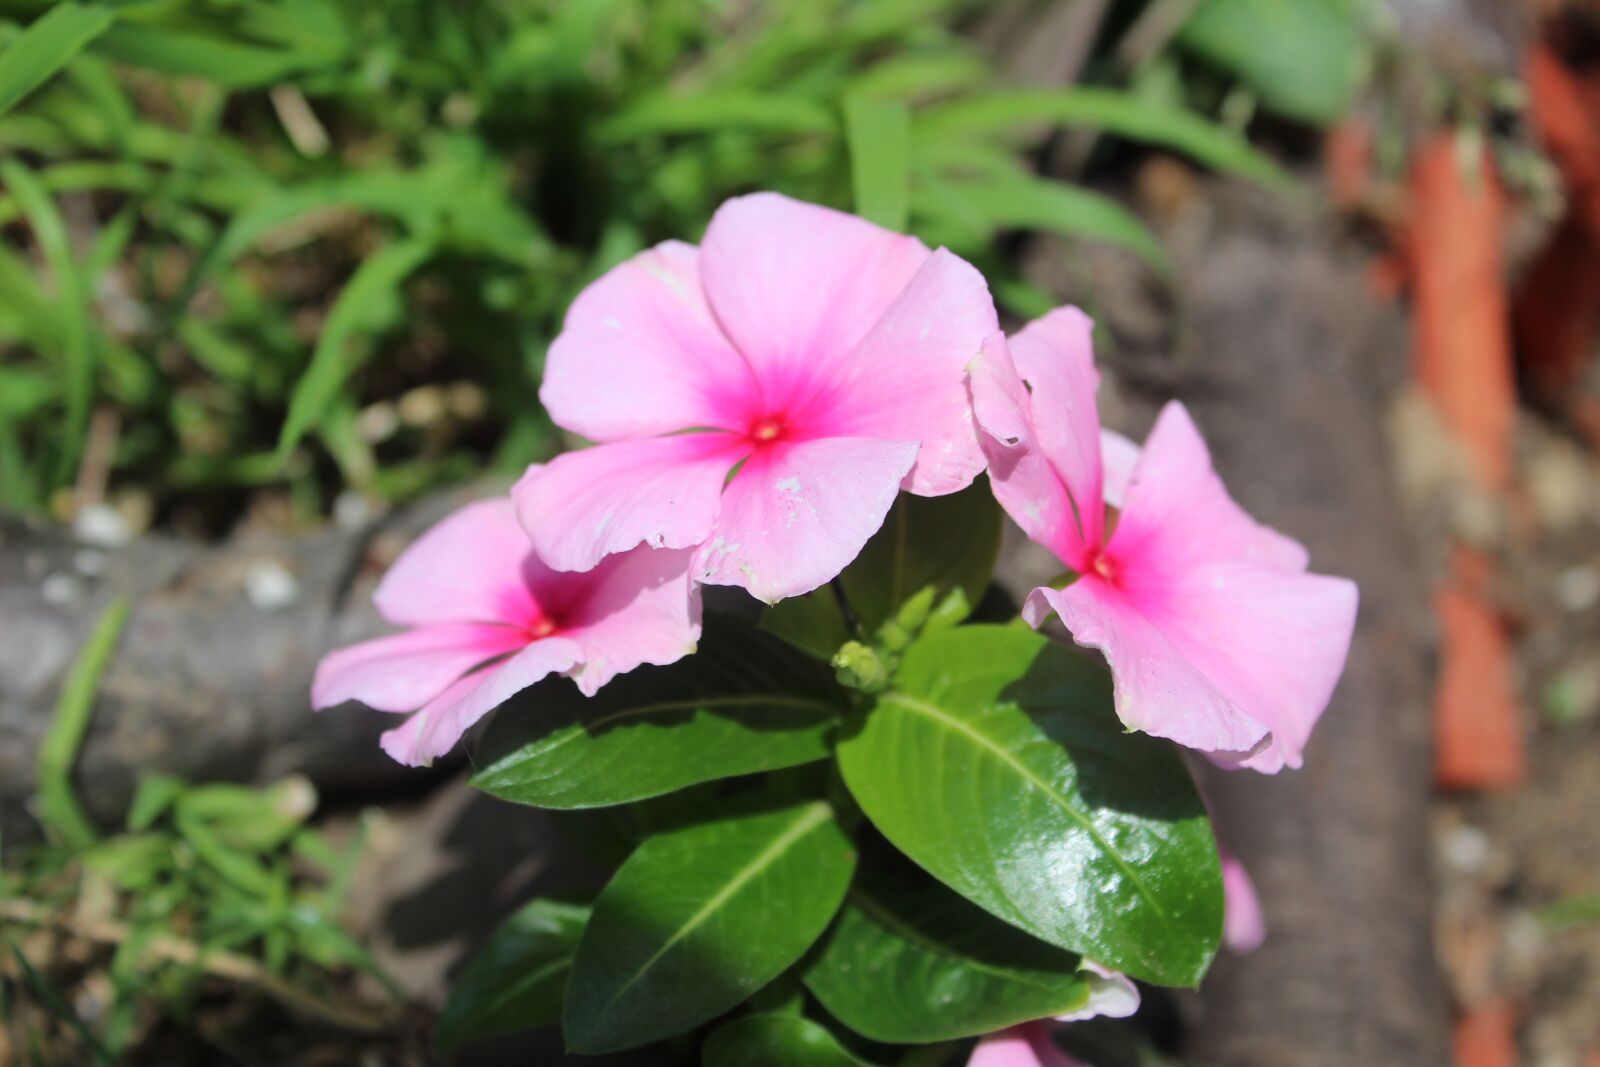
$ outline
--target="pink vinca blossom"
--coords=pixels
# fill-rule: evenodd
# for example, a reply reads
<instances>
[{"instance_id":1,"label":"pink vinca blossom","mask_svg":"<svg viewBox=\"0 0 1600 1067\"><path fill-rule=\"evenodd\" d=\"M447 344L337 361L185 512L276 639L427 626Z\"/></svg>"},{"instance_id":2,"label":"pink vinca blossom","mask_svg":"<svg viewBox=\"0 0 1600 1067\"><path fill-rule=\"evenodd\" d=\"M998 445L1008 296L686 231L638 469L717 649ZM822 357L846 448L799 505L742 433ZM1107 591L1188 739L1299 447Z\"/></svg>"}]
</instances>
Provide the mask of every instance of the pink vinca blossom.
<instances>
[{"instance_id":1,"label":"pink vinca blossom","mask_svg":"<svg viewBox=\"0 0 1600 1067\"><path fill-rule=\"evenodd\" d=\"M1081 1062L1062 1051L1051 1036L1065 1024L1097 1017L1123 1018L1133 1014L1140 1005L1138 989L1127 977L1086 960L1082 964L1090 980L1089 996L1083 1008L1066 1015L1023 1023L985 1036L975 1048L966 1067L1085 1067Z\"/></svg>"},{"instance_id":2,"label":"pink vinca blossom","mask_svg":"<svg viewBox=\"0 0 1600 1067\"><path fill-rule=\"evenodd\" d=\"M1357 606L1357 589L1347 580L1307 573L1307 553L1300 544L1254 521L1232 500L1212 468L1208 451L1184 407L1175 403L1164 408L1142 452L1122 438L1101 439L1089 319L1075 309L1063 307L1011 337L991 336L971 372L971 387L994 492L1029 537L1050 549L1078 577L1063 589L1036 588L1027 599L1023 614L1038 627L1053 609L1079 644L1102 650L1114 676L1117 712L1126 725L1208 753L1216 762L1268 772L1298 765L1312 729L1327 704L1347 657ZM1104 501L1121 510L1113 519Z\"/></svg>"},{"instance_id":3,"label":"pink vinca blossom","mask_svg":"<svg viewBox=\"0 0 1600 1067\"><path fill-rule=\"evenodd\" d=\"M1253 952L1263 944L1267 934L1263 908L1256 887L1242 863L1226 849L1221 849L1220 853L1225 901L1223 944L1232 953L1242 955Z\"/></svg>"},{"instance_id":4,"label":"pink vinca blossom","mask_svg":"<svg viewBox=\"0 0 1600 1067\"><path fill-rule=\"evenodd\" d=\"M634 547L695 548L691 573L700 582L741 586L768 603L808 591L836 577L880 526L899 489L933 497L966 487L984 465L965 389L965 368L998 321L985 282L969 263L854 217L768 193L733 199L718 209L699 248L676 242L661 243L609 272L578 296L548 354L540 398L556 423L601 444L531 468L513 494L540 557L557 570L585 570L607 555Z\"/></svg>"},{"instance_id":5,"label":"pink vinca blossom","mask_svg":"<svg viewBox=\"0 0 1600 1067\"><path fill-rule=\"evenodd\" d=\"M577 573L553 571L535 555L508 499L469 504L434 526L400 556L379 585L374 600L385 619L408 630L334 651L320 662L312 687L312 703L318 710L355 699L384 712L413 712L402 725L383 734L381 747L398 762L418 767L449 751L472 725L511 696L551 674L567 674L589 696L615 676L643 664L668 664L693 651L700 632L698 593L690 589L687 552L641 549L609 557L593 570Z\"/></svg>"}]
</instances>

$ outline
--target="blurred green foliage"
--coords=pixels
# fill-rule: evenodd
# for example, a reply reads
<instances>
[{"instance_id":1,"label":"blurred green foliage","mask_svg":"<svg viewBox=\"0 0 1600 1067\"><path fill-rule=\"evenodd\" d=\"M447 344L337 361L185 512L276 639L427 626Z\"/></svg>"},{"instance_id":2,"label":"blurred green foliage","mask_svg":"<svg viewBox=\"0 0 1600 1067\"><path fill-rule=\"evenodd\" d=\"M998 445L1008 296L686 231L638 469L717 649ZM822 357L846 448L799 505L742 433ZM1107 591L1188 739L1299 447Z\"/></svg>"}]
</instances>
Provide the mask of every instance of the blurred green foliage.
<instances>
[{"instance_id":1,"label":"blurred green foliage","mask_svg":"<svg viewBox=\"0 0 1600 1067\"><path fill-rule=\"evenodd\" d=\"M1275 182L1280 172L1238 133L1189 108L1181 94L1101 88L1010 89L963 29L988 10L976 0L506 0L481 3L380 0L161 0L108 4L0 1L0 507L65 512L109 485L136 490L162 514L200 502L225 521L260 487L282 487L300 517L320 516L342 488L390 501L491 468L510 472L560 446L535 397L543 351L575 292L614 263L664 237L694 239L723 198L759 188L849 208L853 180L866 182L862 211L974 259L1015 311L1031 314L1053 298L1022 285L996 250L996 235L1025 228L1120 243L1160 265L1162 248L1136 217L1103 194L1038 176L1034 150L1063 123L1177 150L1204 164Z\"/></svg>"},{"instance_id":2,"label":"blurred green foliage","mask_svg":"<svg viewBox=\"0 0 1600 1067\"><path fill-rule=\"evenodd\" d=\"M70 1062L38 1048L64 1039L73 1049L71 1062L112 1063L163 1015L184 1016L207 975L250 986L306 1014L351 1026L355 1014L332 1005L326 994L352 972L367 972L399 996L362 946L343 929L342 916L366 835L366 821L358 821L348 841L338 846L308 823L318 800L310 781L294 776L260 789L225 783L194 785L167 775L144 776L127 811L125 831L104 835L88 820L72 781L74 763L91 718L98 684L128 613L120 600L109 607L81 650L38 754L40 784L36 807L47 840L10 847L0 870L0 928L7 942L0 978L17 975L21 989L13 991L0 979L0 1002L28 995L65 1031L54 1036L35 1026L26 1038L38 1062ZM56 983L85 973L83 946L101 949L105 995L89 1025ZM30 959L18 942L31 932L50 932L50 956ZM79 951L55 951L70 941Z\"/></svg>"}]
</instances>

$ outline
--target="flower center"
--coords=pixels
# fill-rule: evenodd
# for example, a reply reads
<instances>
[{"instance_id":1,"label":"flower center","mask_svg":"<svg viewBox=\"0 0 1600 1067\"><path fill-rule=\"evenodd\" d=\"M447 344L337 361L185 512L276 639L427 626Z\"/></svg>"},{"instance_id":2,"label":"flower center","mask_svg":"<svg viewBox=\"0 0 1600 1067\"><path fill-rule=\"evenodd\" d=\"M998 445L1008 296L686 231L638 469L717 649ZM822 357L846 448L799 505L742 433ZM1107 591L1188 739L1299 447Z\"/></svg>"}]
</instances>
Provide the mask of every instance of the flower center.
<instances>
[{"instance_id":1,"label":"flower center","mask_svg":"<svg viewBox=\"0 0 1600 1067\"><path fill-rule=\"evenodd\" d=\"M553 620L542 617L527 627L531 637L536 640L550 637L557 629L557 625Z\"/></svg>"},{"instance_id":2,"label":"flower center","mask_svg":"<svg viewBox=\"0 0 1600 1067\"><path fill-rule=\"evenodd\" d=\"M755 421L751 426L748 432L750 437L757 442L764 443L776 440L785 432L786 425L782 419L776 416L765 416Z\"/></svg>"},{"instance_id":3,"label":"flower center","mask_svg":"<svg viewBox=\"0 0 1600 1067\"><path fill-rule=\"evenodd\" d=\"M1096 574L1106 581L1114 583L1117 579L1118 569L1114 561L1105 552L1097 553L1092 562L1091 568Z\"/></svg>"}]
</instances>

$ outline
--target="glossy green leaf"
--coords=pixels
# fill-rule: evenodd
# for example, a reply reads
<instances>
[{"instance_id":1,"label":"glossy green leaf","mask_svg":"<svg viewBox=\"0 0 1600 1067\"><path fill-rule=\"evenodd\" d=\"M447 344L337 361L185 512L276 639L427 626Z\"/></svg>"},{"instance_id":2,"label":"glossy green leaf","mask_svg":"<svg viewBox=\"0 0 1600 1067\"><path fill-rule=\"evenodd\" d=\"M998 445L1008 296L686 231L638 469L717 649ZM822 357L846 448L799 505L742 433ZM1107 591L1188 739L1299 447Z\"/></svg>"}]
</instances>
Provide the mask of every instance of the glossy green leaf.
<instances>
[{"instance_id":1,"label":"glossy green leaf","mask_svg":"<svg viewBox=\"0 0 1600 1067\"><path fill-rule=\"evenodd\" d=\"M1204 0L1175 38L1180 48L1233 75L1256 94L1264 106L1288 117L1319 125L1332 124L1349 109L1370 68L1370 44L1363 26L1362 5L1354 0Z\"/></svg>"},{"instance_id":2,"label":"glossy green leaf","mask_svg":"<svg viewBox=\"0 0 1600 1067\"><path fill-rule=\"evenodd\" d=\"M1167 148L1186 155L1207 166L1270 184L1282 184L1288 177L1275 162L1252 146L1242 135L1190 111L1151 102L1122 91L1085 87L1066 89L1014 89L969 96L929 110L916 126L919 136L941 140L1042 123L1089 127L1134 141Z\"/></svg>"},{"instance_id":3,"label":"glossy green leaf","mask_svg":"<svg viewBox=\"0 0 1600 1067\"><path fill-rule=\"evenodd\" d=\"M853 846L825 801L808 801L783 807L733 815L657 834L639 846L600 894L572 964L562 1028L570 1050L590 1054L630 1048L682 1033L736 1006L799 959L828 925L845 894L855 862Z\"/></svg>"},{"instance_id":4,"label":"glossy green leaf","mask_svg":"<svg viewBox=\"0 0 1600 1067\"><path fill-rule=\"evenodd\" d=\"M702 1051L702 1064L706 1067L755 1067L761 1065L788 1067L871 1067L868 1063L846 1050L828 1030L817 1022L798 1016L774 1014L758 1014L739 1018L721 1027L708 1037Z\"/></svg>"},{"instance_id":5,"label":"glossy green leaf","mask_svg":"<svg viewBox=\"0 0 1600 1067\"><path fill-rule=\"evenodd\" d=\"M844 113L856 214L897 233L905 230L908 210L910 121L908 106L902 101L853 95L844 102Z\"/></svg>"},{"instance_id":6,"label":"glossy green leaf","mask_svg":"<svg viewBox=\"0 0 1600 1067\"><path fill-rule=\"evenodd\" d=\"M481 745L472 784L502 799L549 808L586 808L634 802L711 780L795 766L828 757L829 739L848 703L827 668L801 657L774 638L727 619L708 615L699 651L669 667L643 667L613 680L593 698L584 698L570 681L557 678L528 691L499 710Z\"/></svg>"},{"instance_id":7,"label":"glossy green leaf","mask_svg":"<svg viewBox=\"0 0 1600 1067\"><path fill-rule=\"evenodd\" d=\"M366 258L333 304L306 370L294 389L278 445L279 459L285 459L303 435L317 424L361 359L353 350L359 342L357 335L379 304L397 299L399 290L406 278L435 252L432 243L424 238L408 238L386 246Z\"/></svg>"},{"instance_id":8,"label":"glossy green leaf","mask_svg":"<svg viewBox=\"0 0 1600 1067\"><path fill-rule=\"evenodd\" d=\"M866 1038L889 1043L927 1043L980 1035L1028 1020L1073 1012L1085 1004L1090 990L1077 954L1046 944L994 918L935 881L863 874L851 891L836 921L808 962L802 976L807 987L832 1016Z\"/></svg>"},{"instance_id":9,"label":"glossy green leaf","mask_svg":"<svg viewBox=\"0 0 1600 1067\"><path fill-rule=\"evenodd\" d=\"M57 4L31 24L0 53L0 116L4 114L63 67L87 44L107 29L115 18L115 11L106 5L70 3Z\"/></svg>"},{"instance_id":10,"label":"glossy green leaf","mask_svg":"<svg viewBox=\"0 0 1600 1067\"><path fill-rule=\"evenodd\" d=\"M973 625L938 634L912 647L902 664L897 683L839 742L838 759L846 783L861 809L890 841L936 877L994 915L1051 943L1155 984L1195 985L1204 974L1220 941L1223 900L1217 851L1205 811L1175 747L1145 735L1125 733L1114 713L1109 675L1100 664L1028 630Z\"/></svg>"},{"instance_id":11,"label":"glossy green leaf","mask_svg":"<svg viewBox=\"0 0 1600 1067\"><path fill-rule=\"evenodd\" d=\"M437 1025L435 1039L441 1050L450 1051L469 1039L551 1024L559 1021L566 982L574 952L590 911L588 906L538 898L513 913L490 936L455 979Z\"/></svg>"}]
</instances>

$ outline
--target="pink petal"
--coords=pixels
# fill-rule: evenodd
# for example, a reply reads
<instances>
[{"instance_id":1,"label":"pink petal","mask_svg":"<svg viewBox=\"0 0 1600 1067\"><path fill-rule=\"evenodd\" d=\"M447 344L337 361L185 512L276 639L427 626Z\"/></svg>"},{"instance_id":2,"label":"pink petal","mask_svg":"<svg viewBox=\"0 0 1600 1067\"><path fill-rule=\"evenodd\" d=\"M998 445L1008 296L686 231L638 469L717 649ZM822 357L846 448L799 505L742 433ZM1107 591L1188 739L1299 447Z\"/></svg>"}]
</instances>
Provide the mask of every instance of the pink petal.
<instances>
[{"instance_id":1,"label":"pink petal","mask_svg":"<svg viewBox=\"0 0 1600 1067\"><path fill-rule=\"evenodd\" d=\"M1338 682L1347 657L1358 606L1357 586L1345 579L1305 573L1294 574L1243 563L1221 562L1194 567L1172 587L1164 609L1158 607L1160 625L1175 645L1215 683L1245 715L1269 727L1273 733L1267 748L1235 757L1223 748L1219 762L1269 773L1301 765L1303 751Z\"/></svg>"},{"instance_id":2,"label":"pink petal","mask_svg":"<svg viewBox=\"0 0 1600 1067\"><path fill-rule=\"evenodd\" d=\"M536 614L535 605L523 574L523 565L533 548L518 522L509 499L490 499L469 504L437 523L406 549L385 574L373 597L380 613L393 624L415 626L447 622L503 622L523 624Z\"/></svg>"},{"instance_id":3,"label":"pink petal","mask_svg":"<svg viewBox=\"0 0 1600 1067\"><path fill-rule=\"evenodd\" d=\"M741 428L756 389L749 368L713 318L702 291L695 248L679 242L665 242L617 266L586 288L571 305L562 330L548 350L540 397L554 422L596 441L651 436L697 427Z\"/></svg>"},{"instance_id":4,"label":"pink petal","mask_svg":"<svg viewBox=\"0 0 1600 1067\"><path fill-rule=\"evenodd\" d=\"M1036 1021L1018 1025L986 1036L981 1039L967 1062L967 1067L1083 1067L1080 1061L1068 1056L1058 1048L1050 1038L1052 1024Z\"/></svg>"},{"instance_id":5,"label":"pink petal","mask_svg":"<svg viewBox=\"0 0 1600 1067\"><path fill-rule=\"evenodd\" d=\"M984 466L966 387L966 367L999 324L986 283L973 267L942 248L929 257L812 405L807 419L830 435L921 441L918 461L905 483L906 490L928 497L964 489Z\"/></svg>"},{"instance_id":6,"label":"pink petal","mask_svg":"<svg viewBox=\"0 0 1600 1067\"><path fill-rule=\"evenodd\" d=\"M1036 590L1029 600L1030 617L1038 617L1037 597L1053 606L1077 642L1103 651L1115 677L1117 712L1126 725L1220 757L1217 761L1269 773L1301 764L1301 753L1342 672L1354 624L1358 593L1352 582L1325 576L1289 573L1251 564L1225 562L1195 565L1176 574L1157 563L1151 569L1168 575L1160 584L1141 578L1139 589L1121 589L1092 575L1060 591ZM1137 561L1118 558L1119 565L1132 575Z\"/></svg>"},{"instance_id":7,"label":"pink petal","mask_svg":"<svg viewBox=\"0 0 1600 1067\"><path fill-rule=\"evenodd\" d=\"M740 586L767 603L810 591L837 576L858 554L871 535L879 529L919 451L916 443L856 438L828 438L769 447L750 457L726 489L713 537L700 548L693 567L699 582Z\"/></svg>"},{"instance_id":8,"label":"pink petal","mask_svg":"<svg viewBox=\"0 0 1600 1067\"><path fill-rule=\"evenodd\" d=\"M1104 474L1104 493L1106 505L1119 509L1123 506L1128 488L1142 453L1140 446L1118 432L1103 429L1101 433L1101 451Z\"/></svg>"},{"instance_id":9,"label":"pink petal","mask_svg":"<svg viewBox=\"0 0 1600 1067\"><path fill-rule=\"evenodd\" d=\"M1024 615L1032 625L1039 626L1053 608L1078 644L1101 650L1112 672L1117 714L1125 725L1205 752L1249 753L1266 744L1268 727L1242 711L1160 627L1144 616L1134 599L1091 573L1062 590L1035 588L1024 604Z\"/></svg>"},{"instance_id":10,"label":"pink petal","mask_svg":"<svg viewBox=\"0 0 1600 1067\"><path fill-rule=\"evenodd\" d=\"M534 642L505 661L462 678L396 728L383 733L380 743L384 751L398 762L410 766L423 766L450 751L465 733L488 712L522 690L550 674L570 670L582 653L576 642L558 637Z\"/></svg>"},{"instance_id":11,"label":"pink petal","mask_svg":"<svg viewBox=\"0 0 1600 1067\"><path fill-rule=\"evenodd\" d=\"M688 548L705 540L715 521L724 482L747 446L744 438L724 433L692 433L665 437L612 443L558 456L548 464L532 466L512 491L518 514L539 555L552 568L563 571L588 571L608 554L625 551L642 544L657 548Z\"/></svg>"},{"instance_id":12,"label":"pink petal","mask_svg":"<svg viewBox=\"0 0 1600 1067\"><path fill-rule=\"evenodd\" d=\"M1208 560L1234 559L1286 571L1304 571L1309 558L1303 545L1257 522L1232 500L1212 466L1208 449L1183 405L1176 403L1166 404L1144 447L1127 490L1113 545L1118 554L1131 558L1143 552L1145 541L1160 541L1161 564L1174 571Z\"/></svg>"},{"instance_id":13,"label":"pink petal","mask_svg":"<svg viewBox=\"0 0 1600 1067\"><path fill-rule=\"evenodd\" d=\"M1092 342L1093 322L1077 308L1062 307L1032 322L1007 342L1018 373L1027 384L1036 440L1073 501L1083 542L1091 548L1102 544L1104 527L1103 478L1100 448L1101 430L1095 394L1100 379L1094 365Z\"/></svg>"},{"instance_id":14,"label":"pink petal","mask_svg":"<svg viewBox=\"0 0 1600 1067\"><path fill-rule=\"evenodd\" d=\"M318 665L312 685L312 706L320 711L354 699L378 710L394 712L414 710L432 700L466 672L491 659L525 646L530 639L525 631L506 626L487 624L448 623L428 626L352 645L327 654Z\"/></svg>"},{"instance_id":15,"label":"pink petal","mask_svg":"<svg viewBox=\"0 0 1600 1067\"><path fill-rule=\"evenodd\" d=\"M982 448L988 460L990 485L998 501L1029 538L1052 550L1067 567L1081 571L1088 567L1088 551L1079 532L1073 502L1063 482L1039 446L1033 428L1029 396L1015 368L1004 338L996 333L985 340L980 356L970 366L969 385Z\"/></svg>"},{"instance_id":16,"label":"pink petal","mask_svg":"<svg viewBox=\"0 0 1600 1067\"><path fill-rule=\"evenodd\" d=\"M1135 983L1122 973L1110 970L1089 960L1082 960L1081 969L1089 981L1089 996L1084 1006L1077 1011L1054 1017L1059 1022L1081 1021L1097 1017L1125 1018L1134 1014L1141 1004L1141 996Z\"/></svg>"},{"instance_id":17,"label":"pink petal","mask_svg":"<svg viewBox=\"0 0 1600 1067\"><path fill-rule=\"evenodd\" d=\"M1115 677L1118 714L1127 725L1207 753L1226 765L1249 767L1268 773L1300 764L1301 753L1341 674L1354 624L1357 596L1352 582L1304 573L1305 552L1297 543L1255 522L1231 500L1212 469L1206 448L1181 405L1167 405L1145 447L1128 488L1119 524L1102 561L1111 578L1089 573L1063 591L1036 590L1025 608L1032 621L1053 606L1077 642L1103 651Z\"/></svg>"},{"instance_id":18,"label":"pink petal","mask_svg":"<svg viewBox=\"0 0 1600 1067\"><path fill-rule=\"evenodd\" d=\"M1264 914L1257 890L1241 862L1225 849L1220 849L1223 885L1225 894L1224 945L1235 954L1248 954L1261 946L1266 936Z\"/></svg>"},{"instance_id":19,"label":"pink petal","mask_svg":"<svg viewBox=\"0 0 1600 1067\"><path fill-rule=\"evenodd\" d=\"M582 666L572 675L580 690L590 697L613 677L643 664L667 665L694 651L700 634L700 592L688 579L692 550L640 549L606 557L591 575L591 584L584 601L562 620L563 634L582 648Z\"/></svg>"},{"instance_id":20,"label":"pink petal","mask_svg":"<svg viewBox=\"0 0 1600 1067\"><path fill-rule=\"evenodd\" d=\"M857 217L771 193L760 193L728 200L713 216L701 247L700 271L709 302L724 330L752 366L768 405L778 411L815 392L818 382L832 381L853 351L899 295L930 253L919 241L879 228Z\"/></svg>"}]
</instances>

